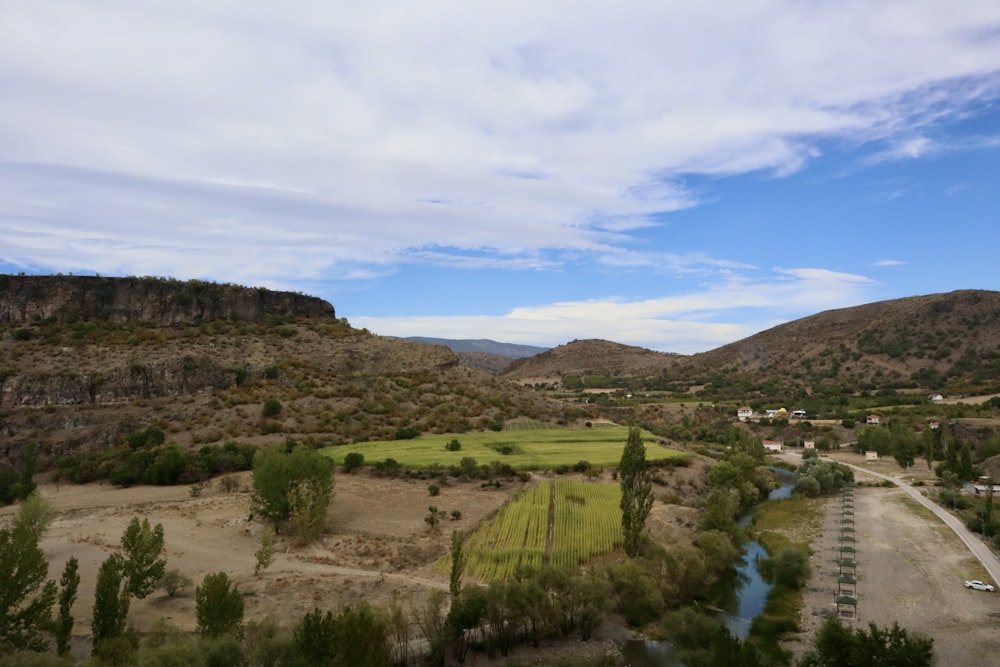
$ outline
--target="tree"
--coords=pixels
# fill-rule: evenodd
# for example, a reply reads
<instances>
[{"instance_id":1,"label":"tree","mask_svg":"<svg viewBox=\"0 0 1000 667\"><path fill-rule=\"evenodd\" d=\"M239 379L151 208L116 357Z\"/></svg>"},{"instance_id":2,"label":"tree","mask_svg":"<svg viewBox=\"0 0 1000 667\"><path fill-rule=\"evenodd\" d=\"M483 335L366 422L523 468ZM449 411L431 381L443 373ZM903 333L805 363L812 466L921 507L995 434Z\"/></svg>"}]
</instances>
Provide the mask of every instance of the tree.
<instances>
[{"instance_id":1,"label":"tree","mask_svg":"<svg viewBox=\"0 0 1000 667\"><path fill-rule=\"evenodd\" d=\"M33 520L31 514L25 511L26 505L22 503L21 509L10 528L0 529L0 647L7 646L16 649L43 651L47 649L47 643L42 633L47 627L51 618L51 608L57 596L56 583L47 579L48 565L44 555L39 546L39 542L44 525Z\"/></svg>"},{"instance_id":2,"label":"tree","mask_svg":"<svg viewBox=\"0 0 1000 667\"><path fill-rule=\"evenodd\" d=\"M356 608L347 607L338 615L334 628L336 655L332 664L336 667L390 667L392 663L392 649L389 638L388 621L362 601Z\"/></svg>"},{"instance_id":3,"label":"tree","mask_svg":"<svg viewBox=\"0 0 1000 667\"><path fill-rule=\"evenodd\" d=\"M269 526L265 526L261 532L259 549L255 552L255 574L259 574L262 569L267 569L273 561L275 538L275 533L273 527Z\"/></svg>"},{"instance_id":4,"label":"tree","mask_svg":"<svg viewBox=\"0 0 1000 667\"><path fill-rule=\"evenodd\" d=\"M310 612L305 614L294 631L294 642L297 653L311 665L319 667L332 665L336 654L336 636L335 632L336 620L330 611L323 613L317 608Z\"/></svg>"},{"instance_id":5,"label":"tree","mask_svg":"<svg viewBox=\"0 0 1000 667\"><path fill-rule=\"evenodd\" d=\"M651 483L651 476L646 463L645 448L642 442L640 430L635 427L630 427L628 437L619 465L619 474L622 493L621 503L624 546L627 554L632 558L638 555L642 535L653 501Z\"/></svg>"},{"instance_id":6,"label":"tree","mask_svg":"<svg viewBox=\"0 0 1000 667\"><path fill-rule=\"evenodd\" d=\"M192 579L175 568L164 572L163 576L157 581L157 586L163 589L169 597L174 597L184 589L190 587L193 583Z\"/></svg>"},{"instance_id":7,"label":"tree","mask_svg":"<svg viewBox=\"0 0 1000 667\"><path fill-rule=\"evenodd\" d=\"M332 484L324 484L322 480L302 479L295 484L289 492L289 500L290 516L295 532L300 544L305 545L317 539L322 533L324 529L327 510L332 492Z\"/></svg>"},{"instance_id":8,"label":"tree","mask_svg":"<svg viewBox=\"0 0 1000 667\"><path fill-rule=\"evenodd\" d=\"M154 589L157 583L164 576L166 561L160 557L164 544L164 533L162 524L151 527L148 520L144 518L141 523L137 517L133 517L120 540L125 556L123 573L126 580L126 589L129 594L138 599L146 598Z\"/></svg>"},{"instance_id":9,"label":"tree","mask_svg":"<svg viewBox=\"0 0 1000 667\"><path fill-rule=\"evenodd\" d=\"M328 503L333 494L332 461L314 450L298 446L288 453L284 448L272 446L258 450L254 457L253 474L253 505L256 512L273 523L276 532L280 532L281 525L292 515L292 494L297 485L308 479L311 485L310 493L315 505L308 504L302 505L322 512L324 521Z\"/></svg>"},{"instance_id":10,"label":"tree","mask_svg":"<svg viewBox=\"0 0 1000 667\"><path fill-rule=\"evenodd\" d=\"M835 617L826 620L814 638L812 649L798 663L799 667L866 667L873 664L882 667L925 667L934 663L933 639L917 636L911 636L895 622L890 629L881 628L870 622L867 632L863 627L852 630L846 627Z\"/></svg>"},{"instance_id":11,"label":"tree","mask_svg":"<svg viewBox=\"0 0 1000 667\"><path fill-rule=\"evenodd\" d=\"M231 583L227 575L223 572L205 575L201 585L196 588L196 612L198 632L203 636L216 637L229 633L238 633L242 624L244 612L244 603L242 595Z\"/></svg>"},{"instance_id":12,"label":"tree","mask_svg":"<svg viewBox=\"0 0 1000 667\"><path fill-rule=\"evenodd\" d=\"M105 649L102 644L121 637L125 630L130 601L125 574L125 560L119 553L112 553L102 564L99 571L95 589L95 597L92 624L92 632L94 652L100 656Z\"/></svg>"},{"instance_id":13,"label":"tree","mask_svg":"<svg viewBox=\"0 0 1000 667\"><path fill-rule=\"evenodd\" d=\"M451 560L451 565L449 585L449 590L453 602L458 596L461 590L461 583L462 573L465 563L465 558L463 553L464 537L462 531L453 531L451 539L451 548L450 552Z\"/></svg>"},{"instance_id":14,"label":"tree","mask_svg":"<svg viewBox=\"0 0 1000 667\"><path fill-rule=\"evenodd\" d=\"M74 557L70 557L66 564L61 578L59 595L58 599L59 607L58 617L55 626L55 631L57 643L57 653L61 656L68 655L70 650L69 642L74 624L72 613L72 606L76 599L80 578L78 571L78 560Z\"/></svg>"}]
</instances>

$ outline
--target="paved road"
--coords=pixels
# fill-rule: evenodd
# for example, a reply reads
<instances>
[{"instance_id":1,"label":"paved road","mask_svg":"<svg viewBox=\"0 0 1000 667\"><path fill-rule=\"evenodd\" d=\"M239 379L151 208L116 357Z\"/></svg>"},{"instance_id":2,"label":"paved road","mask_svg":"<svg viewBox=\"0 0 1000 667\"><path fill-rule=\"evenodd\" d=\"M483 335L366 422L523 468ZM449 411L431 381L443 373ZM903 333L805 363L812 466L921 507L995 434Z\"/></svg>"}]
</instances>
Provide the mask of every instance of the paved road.
<instances>
[{"instance_id":1,"label":"paved road","mask_svg":"<svg viewBox=\"0 0 1000 667\"><path fill-rule=\"evenodd\" d=\"M973 533L956 517L925 497L914 487L896 478L875 472L862 467L843 463L856 471L894 483L923 506L930 510L954 531L986 569L995 584L1000 585L1000 561L990 548Z\"/></svg>"}]
</instances>

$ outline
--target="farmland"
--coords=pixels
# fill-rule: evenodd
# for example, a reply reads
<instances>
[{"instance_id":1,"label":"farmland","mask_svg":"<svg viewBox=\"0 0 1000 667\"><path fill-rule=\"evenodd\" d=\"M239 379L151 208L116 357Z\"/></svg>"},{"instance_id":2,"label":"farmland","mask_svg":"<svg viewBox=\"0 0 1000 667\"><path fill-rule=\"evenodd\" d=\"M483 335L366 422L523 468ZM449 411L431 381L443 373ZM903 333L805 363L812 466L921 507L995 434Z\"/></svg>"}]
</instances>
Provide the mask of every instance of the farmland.
<instances>
[{"instance_id":1,"label":"farmland","mask_svg":"<svg viewBox=\"0 0 1000 667\"><path fill-rule=\"evenodd\" d=\"M574 465L584 460L594 467L609 467L618 465L628 434L628 427L615 425L599 425L592 428L542 428L448 434L421 435L411 439L369 442L328 448L321 450L338 464L342 464L346 455L354 452L363 454L366 464L393 459L406 468L418 468L459 466L462 460L468 457L474 458L480 464L499 461L519 470L542 470ZM656 445L656 436L644 431L643 438L647 445L647 458L651 461L675 458L686 458L689 454ZM455 439L461 447L453 451L446 448Z\"/></svg>"},{"instance_id":2,"label":"farmland","mask_svg":"<svg viewBox=\"0 0 1000 667\"><path fill-rule=\"evenodd\" d=\"M546 564L573 566L609 551L622 544L620 500L619 486L571 480L559 480L542 483L526 491L502 508L493 518L482 524L466 543L466 572L473 577L485 580L511 577L520 566L537 567Z\"/></svg>"}]
</instances>

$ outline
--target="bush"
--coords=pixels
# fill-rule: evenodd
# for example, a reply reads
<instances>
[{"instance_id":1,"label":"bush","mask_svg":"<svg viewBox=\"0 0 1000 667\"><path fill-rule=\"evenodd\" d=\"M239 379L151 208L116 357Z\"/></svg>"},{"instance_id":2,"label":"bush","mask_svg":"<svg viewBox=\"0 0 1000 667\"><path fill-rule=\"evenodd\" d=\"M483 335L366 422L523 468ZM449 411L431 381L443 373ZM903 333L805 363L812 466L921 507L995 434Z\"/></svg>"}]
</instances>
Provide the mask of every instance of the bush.
<instances>
[{"instance_id":1,"label":"bush","mask_svg":"<svg viewBox=\"0 0 1000 667\"><path fill-rule=\"evenodd\" d=\"M274 398L269 398L263 403L262 414L264 418L273 418L278 416L282 411L283 407L280 401Z\"/></svg>"},{"instance_id":2,"label":"bush","mask_svg":"<svg viewBox=\"0 0 1000 667\"><path fill-rule=\"evenodd\" d=\"M395 439L402 440L413 439L420 435L419 429L412 427L400 427L395 433Z\"/></svg>"},{"instance_id":3,"label":"bush","mask_svg":"<svg viewBox=\"0 0 1000 667\"><path fill-rule=\"evenodd\" d=\"M461 451L461 443L457 439L453 439L448 443L447 443L445 447L447 451Z\"/></svg>"},{"instance_id":4,"label":"bush","mask_svg":"<svg viewBox=\"0 0 1000 667\"><path fill-rule=\"evenodd\" d=\"M343 471L346 473L350 473L364 465L365 460L364 455L358 452L351 452L345 455L343 466Z\"/></svg>"},{"instance_id":5,"label":"bush","mask_svg":"<svg viewBox=\"0 0 1000 667\"><path fill-rule=\"evenodd\" d=\"M428 491L430 496L438 496L440 493L440 489L441 487L437 484L432 484L428 486Z\"/></svg>"}]
</instances>

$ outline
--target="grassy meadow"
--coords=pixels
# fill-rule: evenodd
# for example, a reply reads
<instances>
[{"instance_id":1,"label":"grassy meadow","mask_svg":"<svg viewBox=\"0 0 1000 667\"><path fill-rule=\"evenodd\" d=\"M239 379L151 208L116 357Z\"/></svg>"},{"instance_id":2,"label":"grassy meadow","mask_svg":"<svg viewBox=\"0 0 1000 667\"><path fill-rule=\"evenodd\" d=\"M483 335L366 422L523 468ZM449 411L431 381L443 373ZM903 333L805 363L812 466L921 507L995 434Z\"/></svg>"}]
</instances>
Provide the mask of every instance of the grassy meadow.
<instances>
[{"instance_id":1,"label":"grassy meadow","mask_svg":"<svg viewBox=\"0 0 1000 667\"><path fill-rule=\"evenodd\" d=\"M446 467L459 465L463 458L472 457L480 465L499 461L519 470L542 470L574 465L584 460L595 467L612 467L618 464L628 436L628 427L615 425L598 425L590 428L537 428L452 434L424 434L412 439L367 442L327 448L321 451L339 465L347 454L354 452L363 454L366 465L392 458L405 468L424 468L438 465ZM688 457L687 453L665 448L656 444L656 436L644 430L643 437L647 451L647 461ZM459 441L460 449L450 452L446 446L454 440Z\"/></svg>"}]
</instances>

